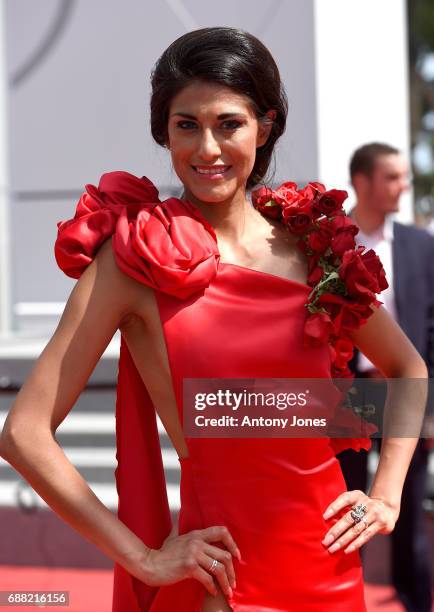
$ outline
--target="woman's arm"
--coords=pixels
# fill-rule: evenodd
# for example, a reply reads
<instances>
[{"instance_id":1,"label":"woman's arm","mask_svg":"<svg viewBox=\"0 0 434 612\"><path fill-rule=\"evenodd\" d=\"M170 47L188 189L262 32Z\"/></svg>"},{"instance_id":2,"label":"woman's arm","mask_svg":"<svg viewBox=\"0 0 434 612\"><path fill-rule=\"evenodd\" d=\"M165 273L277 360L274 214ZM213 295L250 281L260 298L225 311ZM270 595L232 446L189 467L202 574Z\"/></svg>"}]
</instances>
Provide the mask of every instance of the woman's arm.
<instances>
[{"instance_id":1,"label":"woman's arm","mask_svg":"<svg viewBox=\"0 0 434 612\"><path fill-rule=\"evenodd\" d=\"M403 384L391 382L391 397L386 401L385 412L385 435L389 427L393 431L394 427L393 420L401 420L403 408L411 417L412 423L407 431L409 437L405 437L406 432L403 427L399 437L383 437L379 465L370 492L371 497L382 499L399 511L402 489L411 459L418 441L417 437L419 428L422 424L423 415L425 410L428 373L427 367L422 357L400 327L384 308L380 307L360 329L353 333L353 340L358 347L388 379L403 379ZM412 391L413 402L404 406L402 398L397 397L397 393L402 393Z\"/></svg>"},{"instance_id":2,"label":"woman's arm","mask_svg":"<svg viewBox=\"0 0 434 612\"><path fill-rule=\"evenodd\" d=\"M373 313L366 323L351 335L355 344L382 373L386 379L401 379L395 382L390 380L386 401L384 419L385 429L377 471L368 497L362 491L352 491L342 494L329 506L324 514L326 520L348 506L362 503L366 505L366 520L349 527L354 522L349 511L330 529L323 541L324 545L329 546L330 553L343 547L348 553L361 546L377 532L390 533L393 529L399 515L402 491L405 479L412 456L416 447L426 405L428 370L422 357L394 319L380 305ZM399 431L399 435L387 437L387 431ZM406 431L405 426L406 420L412 425ZM402 390L409 393L407 401L403 395Z\"/></svg>"},{"instance_id":3,"label":"woman's arm","mask_svg":"<svg viewBox=\"0 0 434 612\"><path fill-rule=\"evenodd\" d=\"M134 296L129 281L116 267L108 241L74 286L56 331L38 359L31 373L19 392L7 417L0 440L0 453L31 485L53 510L71 526L96 545L114 560L125 566L129 558L144 553L146 549L138 538L101 503L79 473L66 457L55 438L56 430L72 408L94 368L117 329L128 316L130 303Z\"/></svg>"},{"instance_id":4,"label":"woman's arm","mask_svg":"<svg viewBox=\"0 0 434 612\"><path fill-rule=\"evenodd\" d=\"M168 584L190 577L197 578L213 595L217 592L211 574L207 571L213 558L220 561L215 571L215 576L223 590L228 593L235 577L231 555L240 555L228 530L222 526L215 526L178 536L175 531L167 538L160 551L150 549L98 499L81 475L67 458L55 438L56 431L75 403L97 363L117 329L124 329L152 295L151 290L121 272L117 267L109 239L100 249L96 257L79 279L70 295L57 329L37 361L31 373L16 398L6 420L0 440L0 453L31 485L34 489L62 519L135 577L150 585ZM229 550L225 551L211 543L222 541Z\"/></svg>"}]
</instances>

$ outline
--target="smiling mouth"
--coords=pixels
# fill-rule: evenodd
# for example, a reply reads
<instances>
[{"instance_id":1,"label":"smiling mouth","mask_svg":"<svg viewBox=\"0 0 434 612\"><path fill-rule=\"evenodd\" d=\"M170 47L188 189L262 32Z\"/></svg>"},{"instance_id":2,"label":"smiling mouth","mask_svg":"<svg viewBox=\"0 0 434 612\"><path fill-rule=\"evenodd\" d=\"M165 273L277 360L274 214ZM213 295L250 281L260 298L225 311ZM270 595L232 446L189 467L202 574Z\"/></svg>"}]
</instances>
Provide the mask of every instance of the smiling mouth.
<instances>
[{"instance_id":1,"label":"smiling mouth","mask_svg":"<svg viewBox=\"0 0 434 612\"><path fill-rule=\"evenodd\" d=\"M207 167L201 166L192 166L192 167L198 174L205 175L222 175L226 173L231 167L232 166L211 166Z\"/></svg>"}]
</instances>

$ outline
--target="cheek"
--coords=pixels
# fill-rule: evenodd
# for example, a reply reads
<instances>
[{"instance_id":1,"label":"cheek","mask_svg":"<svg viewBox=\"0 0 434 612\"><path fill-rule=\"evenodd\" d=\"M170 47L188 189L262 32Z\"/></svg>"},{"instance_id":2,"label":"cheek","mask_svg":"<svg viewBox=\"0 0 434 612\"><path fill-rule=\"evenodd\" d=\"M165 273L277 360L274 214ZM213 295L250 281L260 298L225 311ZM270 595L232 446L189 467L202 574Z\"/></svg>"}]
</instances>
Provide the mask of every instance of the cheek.
<instances>
[{"instance_id":1,"label":"cheek","mask_svg":"<svg viewBox=\"0 0 434 612\"><path fill-rule=\"evenodd\" d=\"M253 166L255 161L256 155L256 140L253 136L249 135L241 138L231 145L231 154L233 158L237 160L241 163L246 166Z\"/></svg>"},{"instance_id":2,"label":"cheek","mask_svg":"<svg viewBox=\"0 0 434 612\"><path fill-rule=\"evenodd\" d=\"M383 189L383 193L385 197L391 197L391 198L395 197L397 192L396 185L394 184L386 184Z\"/></svg>"},{"instance_id":3,"label":"cheek","mask_svg":"<svg viewBox=\"0 0 434 612\"><path fill-rule=\"evenodd\" d=\"M172 164L175 169L181 169L187 165L189 165L189 160L191 159L193 148L186 143L185 141L181 142L176 140L172 140L169 144Z\"/></svg>"},{"instance_id":4,"label":"cheek","mask_svg":"<svg viewBox=\"0 0 434 612\"><path fill-rule=\"evenodd\" d=\"M168 132L168 145L171 152L172 156L175 155L181 157L191 150L193 145L193 139L186 136L182 131L169 129Z\"/></svg>"}]
</instances>

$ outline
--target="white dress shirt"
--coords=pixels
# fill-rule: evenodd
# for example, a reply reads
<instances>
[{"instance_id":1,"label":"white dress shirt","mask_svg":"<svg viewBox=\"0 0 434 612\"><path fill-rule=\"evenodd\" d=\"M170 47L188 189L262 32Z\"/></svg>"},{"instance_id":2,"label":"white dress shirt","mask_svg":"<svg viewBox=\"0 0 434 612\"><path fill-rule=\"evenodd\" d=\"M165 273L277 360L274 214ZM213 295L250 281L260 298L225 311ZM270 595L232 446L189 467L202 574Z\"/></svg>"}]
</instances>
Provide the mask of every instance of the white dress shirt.
<instances>
[{"instance_id":1,"label":"white dress shirt","mask_svg":"<svg viewBox=\"0 0 434 612\"><path fill-rule=\"evenodd\" d=\"M393 219L391 215L386 215L384 223L376 230L370 234L365 234L359 227L359 233L355 236L356 246L365 245L365 252L372 248L380 259L385 271L386 277L389 287L377 295L377 299L383 302L383 306L394 319L397 320L397 312L393 286L393 270L392 253L393 231ZM366 371L375 367L373 363L360 351L358 359L358 367L360 371ZM355 217L353 215L353 221L357 225Z\"/></svg>"}]
</instances>

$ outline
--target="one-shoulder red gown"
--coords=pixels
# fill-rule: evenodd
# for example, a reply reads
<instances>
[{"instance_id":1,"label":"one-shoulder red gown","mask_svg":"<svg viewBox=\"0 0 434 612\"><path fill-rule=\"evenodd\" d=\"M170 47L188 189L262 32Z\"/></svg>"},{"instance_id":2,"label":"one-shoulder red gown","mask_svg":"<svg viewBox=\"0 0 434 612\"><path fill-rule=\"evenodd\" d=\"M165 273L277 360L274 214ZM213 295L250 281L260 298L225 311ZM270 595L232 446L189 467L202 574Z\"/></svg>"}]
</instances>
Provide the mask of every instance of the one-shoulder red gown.
<instances>
[{"instance_id":1,"label":"one-shoulder red gown","mask_svg":"<svg viewBox=\"0 0 434 612\"><path fill-rule=\"evenodd\" d=\"M359 551L330 553L321 543L331 524L321 517L327 506L346 489L333 442L328 438L295 439L271 438L186 438L190 456L180 460L181 474L179 534L213 525L226 525L240 548L242 560L234 559L237 585L228 603L236 612L361 612L366 610ZM195 277L190 295L176 295L176 279L168 293L164 265L166 257L176 264L176 258L167 245L154 249L152 256L136 247L139 218L130 211L137 199L124 205L128 210L123 228L117 202L132 179L114 172L111 180L122 178L124 182L110 201L112 183L90 194L95 202L85 201L85 210L59 228L56 257L59 265L77 277L91 260L101 242L112 234L114 251L121 269L146 283L154 288L162 324L179 412L182 419L183 378L330 378L330 354L327 346L305 347L302 339L309 285L213 259L216 267L203 273L202 288ZM152 548L158 548L172 530L155 419L155 409L133 363L125 343L121 341L116 418L117 456L116 482L119 496L119 518ZM200 612L206 590L196 579L189 579L164 587L150 587L135 579L116 563L114 578L113 611ZM171 234L169 247L177 246L186 257L185 240L191 235L173 224L164 228ZM114 223L103 232L95 231L95 214L115 209ZM156 227L147 235L141 227L141 241L160 240ZM137 266L137 253L147 265ZM199 268L191 264L186 273ZM202 261L210 260L210 251Z\"/></svg>"}]
</instances>

